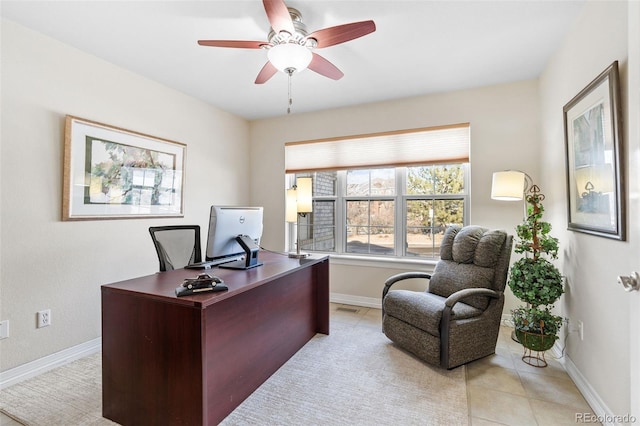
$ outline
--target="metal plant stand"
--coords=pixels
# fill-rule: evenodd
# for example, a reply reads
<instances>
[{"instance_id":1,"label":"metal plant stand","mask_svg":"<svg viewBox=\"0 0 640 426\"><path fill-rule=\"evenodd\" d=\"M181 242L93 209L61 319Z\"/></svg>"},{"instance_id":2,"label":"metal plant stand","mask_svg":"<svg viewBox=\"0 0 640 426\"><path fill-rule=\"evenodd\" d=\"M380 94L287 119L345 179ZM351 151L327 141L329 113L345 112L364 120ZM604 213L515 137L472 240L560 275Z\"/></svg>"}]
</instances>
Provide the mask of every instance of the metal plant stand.
<instances>
[{"instance_id":1,"label":"metal plant stand","mask_svg":"<svg viewBox=\"0 0 640 426\"><path fill-rule=\"evenodd\" d=\"M522 357L523 362L534 367L540 368L544 368L548 366L545 357L545 351L538 351L534 351L525 347L524 349L524 353ZM535 352L535 356L534 353Z\"/></svg>"}]
</instances>

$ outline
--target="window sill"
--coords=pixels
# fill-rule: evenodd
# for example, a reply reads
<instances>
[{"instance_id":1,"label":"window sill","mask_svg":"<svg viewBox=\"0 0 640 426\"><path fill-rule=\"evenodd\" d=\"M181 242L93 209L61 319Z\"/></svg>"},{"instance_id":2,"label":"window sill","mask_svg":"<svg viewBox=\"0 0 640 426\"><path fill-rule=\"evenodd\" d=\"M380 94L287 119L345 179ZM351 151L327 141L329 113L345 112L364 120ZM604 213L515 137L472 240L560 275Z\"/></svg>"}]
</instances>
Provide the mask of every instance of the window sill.
<instances>
[{"instance_id":1,"label":"window sill","mask_svg":"<svg viewBox=\"0 0 640 426\"><path fill-rule=\"evenodd\" d=\"M339 265L356 266L373 267L389 269L412 270L432 272L438 260L433 260L402 258L376 257L372 256L360 256L340 254L330 253L323 253L313 252L330 256L331 264Z\"/></svg>"}]
</instances>

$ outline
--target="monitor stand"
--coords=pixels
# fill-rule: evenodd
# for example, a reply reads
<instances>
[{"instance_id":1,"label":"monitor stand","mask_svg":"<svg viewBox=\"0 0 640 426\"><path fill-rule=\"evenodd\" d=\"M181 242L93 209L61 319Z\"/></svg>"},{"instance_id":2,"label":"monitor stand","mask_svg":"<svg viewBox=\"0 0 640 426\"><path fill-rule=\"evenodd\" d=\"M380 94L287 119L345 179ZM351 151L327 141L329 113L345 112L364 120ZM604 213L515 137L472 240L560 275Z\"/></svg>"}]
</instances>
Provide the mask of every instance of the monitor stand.
<instances>
[{"instance_id":1,"label":"monitor stand","mask_svg":"<svg viewBox=\"0 0 640 426\"><path fill-rule=\"evenodd\" d=\"M220 268L231 269L239 269L244 270L264 265L258 261L258 255L260 247L247 235L239 235L235 239L245 251L245 259L233 262L226 263L219 266Z\"/></svg>"}]
</instances>

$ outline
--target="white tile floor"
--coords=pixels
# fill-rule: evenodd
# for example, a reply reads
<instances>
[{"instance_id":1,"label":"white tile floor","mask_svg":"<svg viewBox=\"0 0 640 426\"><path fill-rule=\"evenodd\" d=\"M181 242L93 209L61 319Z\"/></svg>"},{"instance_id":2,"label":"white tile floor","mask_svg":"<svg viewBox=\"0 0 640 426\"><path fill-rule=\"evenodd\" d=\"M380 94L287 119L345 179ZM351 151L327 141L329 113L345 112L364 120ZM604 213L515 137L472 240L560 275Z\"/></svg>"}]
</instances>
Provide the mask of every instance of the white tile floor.
<instances>
[{"instance_id":1,"label":"white tile floor","mask_svg":"<svg viewBox=\"0 0 640 426\"><path fill-rule=\"evenodd\" d=\"M547 426L576 425L576 413L592 413L590 408L559 362L547 355L548 368L534 368L522 362L522 347L510 338L511 329L503 326L497 347L496 354L468 364L466 378L470 419L469 424L473 426L505 425L522 426L528 425ZM381 310L347 305L331 304L331 330L347 327L371 327L380 330L381 324ZM17 426L21 424L0 413L0 426Z\"/></svg>"},{"instance_id":2,"label":"white tile floor","mask_svg":"<svg viewBox=\"0 0 640 426\"><path fill-rule=\"evenodd\" d=\"M548 353L546 359L549 365L545 368L538 368L527 365L522 360L522 346L511 339L511 328L502 327L495 354L477 361L467 364L466 377L470 419L469 424L473 426L504 425L523 426L528 425L549 426L576 425L576 413L592 413L592 411L560 363ZM332 304L331 317L331 328L358 326L381 328L381 311L377 309L365 308L353 306Z\"/></svg>"}]
</instances>

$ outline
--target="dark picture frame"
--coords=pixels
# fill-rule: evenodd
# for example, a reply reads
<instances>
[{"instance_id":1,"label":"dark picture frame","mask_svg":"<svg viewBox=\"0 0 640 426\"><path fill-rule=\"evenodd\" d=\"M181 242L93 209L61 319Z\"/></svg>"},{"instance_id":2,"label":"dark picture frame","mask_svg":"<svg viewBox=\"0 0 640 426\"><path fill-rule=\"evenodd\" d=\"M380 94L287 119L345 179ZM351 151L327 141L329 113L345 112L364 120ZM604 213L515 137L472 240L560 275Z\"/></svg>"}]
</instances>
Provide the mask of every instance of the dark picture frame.
<instances>
[{"instance_id":1,"label":"dark picture frame","mask_svg":"<svg viewBox=\"0 0 640 426\"><path fill-rule=\"evenodd\" d=\"M65 120L62 221L167 217L184 217L183 194L185 173L186 145L176 142L68 115Z\"/></svg>"},{"instance_id":2,"label":"dark picture frame","mask_svg":"<svg viewBox=\"0 0 640 426\"><path fill-rule=\"evenodd\" d=\"M568 206L568 230L624 241L626 237L626 223L624 180L622 152L621 102L618 63L616 60L569 102L563 107L566 157L566 171Z\"/></svg>"}]
</instances>

